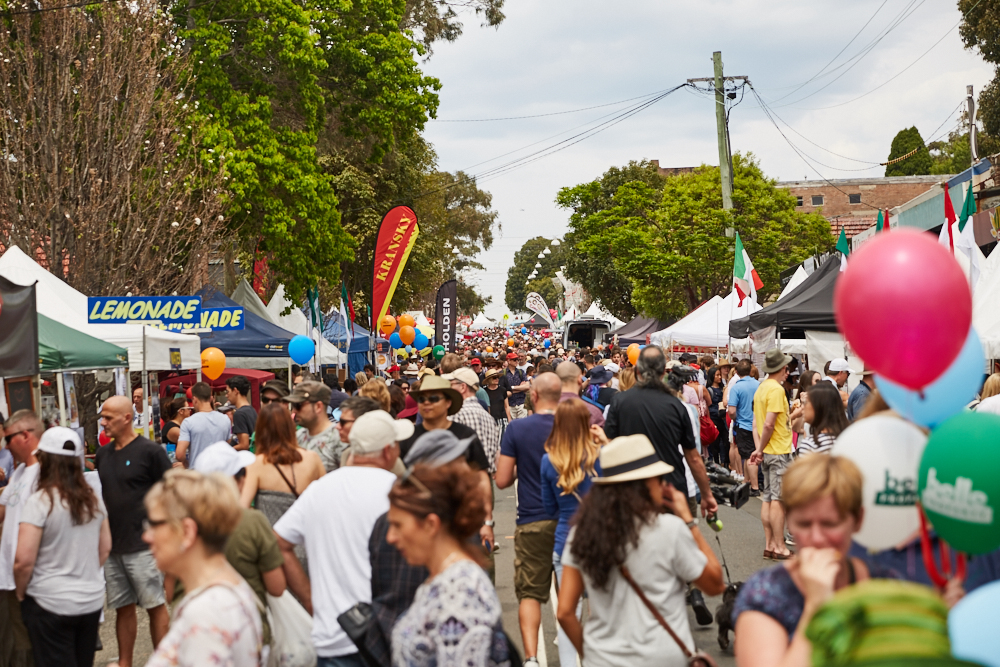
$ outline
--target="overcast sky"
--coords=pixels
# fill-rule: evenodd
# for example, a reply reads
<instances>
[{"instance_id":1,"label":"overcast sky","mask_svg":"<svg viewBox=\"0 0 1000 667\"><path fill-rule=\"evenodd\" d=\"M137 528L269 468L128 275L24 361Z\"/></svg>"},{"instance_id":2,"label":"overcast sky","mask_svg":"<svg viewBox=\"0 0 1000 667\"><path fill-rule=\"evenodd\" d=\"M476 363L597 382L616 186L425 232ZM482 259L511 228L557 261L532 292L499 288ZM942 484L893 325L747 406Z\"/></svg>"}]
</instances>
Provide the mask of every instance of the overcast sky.
<instances>
[{"instance_id":1,"label":"overcast sky","mask_svg":"<svg viewBox=\"0 0 1000 667\"><path fill-rule=\"evenodd\" d=\"M746 75L778 116L795 130L784 133L812 162L822 176L833 179L884 175L884 168L864 163L885 161L895 132L915 124L927 141L955 126L968 83L978 92L990 79L993 69L976 54L963 49L956 26L961 16L951 0L702 0L694 4L659 0L507 0L505 22L497 29L479 27L476 17L467 16L465 32L454 44L439 44L423 69L443 82L438 120L429 123L426 134L438 152L440 169L476 174L547 147L607 120L642 100L567 114L494 122L443 122L552 113L612 103L672 88L690 78L712 76L712 51L722 50L726 75ZM559 152L512 171L479 180L480 187L492 193L501 228L492 249L479 257L487 270L466 277L494 300L485 312L494 319L507 312L503 289L515 251L531 236L559 237L566 231L567 213L553 204L559 189L595 179L610 167L641 159L658 159L663 167L719 164L714 109L711 97L684 88L629 118ZM821 178L788 145L748 91L730 115L732 151L754 152L767 175L781 180ZM536 145L492 162L484 162L530 145ZM832 62L826 73L796 90Z\"/></svg>"}]
</instances>

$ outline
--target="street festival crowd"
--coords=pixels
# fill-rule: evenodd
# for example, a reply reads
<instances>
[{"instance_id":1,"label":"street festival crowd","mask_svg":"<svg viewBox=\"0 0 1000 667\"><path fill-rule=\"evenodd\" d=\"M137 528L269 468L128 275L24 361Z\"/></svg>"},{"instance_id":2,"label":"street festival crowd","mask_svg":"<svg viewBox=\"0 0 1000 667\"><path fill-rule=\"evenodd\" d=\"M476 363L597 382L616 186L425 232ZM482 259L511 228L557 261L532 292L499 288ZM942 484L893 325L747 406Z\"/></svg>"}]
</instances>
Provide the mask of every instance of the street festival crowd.
<instances>
[{"instance_id":1,"label":"street festival crowd","mask_svg":"<svg viewBox=\"0 0 1000 667\"><path fill-rule=\"evenodd\" d=\"M838 438L850 427L892 416L870 369L837 358L817 369L773 348L758 367L751 360L678 353L652 345L567 348L550 333L500 327L470 334L441 359L413 355L380 372L373 365L344 382L321 382L296 367L292 386L275 379L262 386L260 414L248 402L249 382L239 375L229 379L225 402L204 383L168 390L159 444L138 434L142 395L109 397L100 408L100 421L108 440L89 465L75 430L44 426L30 410L14 413L4 424L6 462L0 492L0 665L92 665L104 608L114 609L118 666L132 666L139 613L147 614L155 650L147 665L471 666L537 664L539 624L556 577L559 663L601 666L713 664L695 648L687 607L699 625L717 624L723 649L734 631L736 664L748 667L851 664L852 649L883 658L901 652L934 665L968 664L949 655L947 615L966 595L1000 578L1000 551L976 555L942 586L931 586L918 554L920 538L873 554L853 541L865 518L863 473L849 457L836 455ZM730 582L708 540L719 529L718 480L760 499L766 567L741 583ZM503 628L495 583L494 494L516 487L517 523L512 546L519 628ZM991 374L966 410L1000 415L1000 374ZM891 620L867 624L861 610L891 607ZM723 602L714 617L703 596L721 595ZM846 391L851 374L861 376L855 390ZM510 640L519 632L523 653Z\"/></svg>"}]
</instances>

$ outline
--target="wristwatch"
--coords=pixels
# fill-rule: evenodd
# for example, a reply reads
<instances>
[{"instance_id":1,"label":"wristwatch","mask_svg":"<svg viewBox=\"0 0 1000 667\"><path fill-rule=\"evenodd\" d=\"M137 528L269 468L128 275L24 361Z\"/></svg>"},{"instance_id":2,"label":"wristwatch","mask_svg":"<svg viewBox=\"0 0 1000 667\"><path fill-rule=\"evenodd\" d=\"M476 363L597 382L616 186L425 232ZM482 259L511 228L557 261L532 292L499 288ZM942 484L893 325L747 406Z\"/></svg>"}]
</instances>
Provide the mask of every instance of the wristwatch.
<instances>
[{"instance_id":1,"label":"wristwatch","mask_svg":"<svg viewBox=\"0 0 1000 667\"><path fill-rule=\"evenodd\" d=\"M484 522L484 526L491 527L491 528L495 526L495 521L493 520L485 520Z\"/></svg>"},{"instance_id":2,"label":"wristwatch","mask_svg":"<svg viewBox=\"0 0 1000 667\"><path fill-rule=\"evenodd\" d=\"M699 520L698 518L694 518L690 521L685 523L688 528L692 528L695 527L699 525Z\"/></svg>"}]
</instances>

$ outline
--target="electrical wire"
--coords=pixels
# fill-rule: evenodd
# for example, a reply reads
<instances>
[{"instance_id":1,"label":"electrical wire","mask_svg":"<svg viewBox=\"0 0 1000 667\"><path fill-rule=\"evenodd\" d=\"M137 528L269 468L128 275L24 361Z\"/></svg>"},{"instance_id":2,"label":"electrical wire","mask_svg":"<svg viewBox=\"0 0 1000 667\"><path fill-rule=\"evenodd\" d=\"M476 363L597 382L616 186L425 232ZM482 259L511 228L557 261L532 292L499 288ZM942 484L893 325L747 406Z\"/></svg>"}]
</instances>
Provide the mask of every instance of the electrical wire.
<instances>
[{"instance_id":1,"label":"electrical wire","mask_svg":"<svg viewBox=\"0 0 1000 667\"><path fill-rule=\"evenodd\" d=\"M14 15L31 14L75 8L81 8L95 5L106 4L122 1L123 0L92 0L90 1L50 7L28 8L22 10L0 9L0 14L10 16Z\"/></svg>"},{"instance_id":2,"label":"electrical wire","mask_svg":"<svg viewBox=\"0 0 1000 667\"><path fill-rule=\"evenodd\" d=\"M649 98L661 94L663 90L615 102L564 111L522 116L490 118L476 119L432 119L432 122L445 123L490 122L529 119L568 114L623 104L632 101Z\"/></svg>"}]
</instances>

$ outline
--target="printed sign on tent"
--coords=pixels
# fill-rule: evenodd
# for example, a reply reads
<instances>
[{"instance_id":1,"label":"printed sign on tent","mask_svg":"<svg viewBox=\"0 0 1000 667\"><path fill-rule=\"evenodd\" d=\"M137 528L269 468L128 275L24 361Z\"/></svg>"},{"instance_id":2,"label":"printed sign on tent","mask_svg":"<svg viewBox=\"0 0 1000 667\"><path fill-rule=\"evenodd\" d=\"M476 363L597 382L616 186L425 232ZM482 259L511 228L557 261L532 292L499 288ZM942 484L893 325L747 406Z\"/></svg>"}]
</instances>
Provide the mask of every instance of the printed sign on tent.
<instances>
[{"instance_id":1,"label":"printed sign on tent","mask_svg":"<svg viewBox=\"0 0 1000 667\"><path fill-rule=\"evenodd\" d=\"M541 317L548 323L550 328L553 328L553 322L549 313L549 309L544 300L537 292L532 292L527 295L525 304L527 308Z\"/></svg>"}]
</instances>

